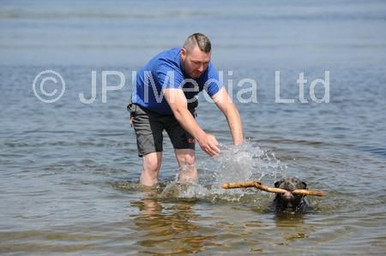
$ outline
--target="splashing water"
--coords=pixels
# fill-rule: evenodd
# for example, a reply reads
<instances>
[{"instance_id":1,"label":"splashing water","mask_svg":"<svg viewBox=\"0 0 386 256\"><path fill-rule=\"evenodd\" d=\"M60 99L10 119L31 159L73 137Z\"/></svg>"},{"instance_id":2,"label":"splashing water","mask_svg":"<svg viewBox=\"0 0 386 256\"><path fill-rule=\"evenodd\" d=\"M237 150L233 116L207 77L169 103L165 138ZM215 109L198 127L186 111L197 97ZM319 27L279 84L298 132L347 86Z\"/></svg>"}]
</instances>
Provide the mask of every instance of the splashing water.
<instances>
[{"instance_id":1,"label":"splashing water","mask_svg":"<svg viewBox=\"0 0 386 256\"><path fill-rule=\"evenodd\" d=\"M176 198L191 199L195 198L208 199L211 201L219 200L234 201L238 201L242 198L256 192L254 189L246 189L225 190L220 187L224 182L244 181L258 179L263 179L265 183L269 184L275 180L286 175L287 166L277 159L274 153L263 150L255 144L247 141L243 145L235 146L220 145L221 151L220 155L214 158L202 162L198 162L197 166L199 171L199 180L198 184L192 184L186 185L178 183L177 179L167 185L159 197L166 198Z\"/></svg>"},{"instance_id":2,"label":"splashing water","mask_svg":"<svg viewBox=\"0 0 386 256\"><path fill-rule=\"evenodd\" d=\"M287 166L277 159L274 153L262 150L257 144L246 141L243 145L235 146L220 145L221 151L220 155L208 161L198 163L199 169L206 171L201 173L200 174L200 183L205 184L209 181L214 186L220 186L225 182L244 181L256 179L270 179L274 180L286 175Z\"/></svg>"}]
</instances>

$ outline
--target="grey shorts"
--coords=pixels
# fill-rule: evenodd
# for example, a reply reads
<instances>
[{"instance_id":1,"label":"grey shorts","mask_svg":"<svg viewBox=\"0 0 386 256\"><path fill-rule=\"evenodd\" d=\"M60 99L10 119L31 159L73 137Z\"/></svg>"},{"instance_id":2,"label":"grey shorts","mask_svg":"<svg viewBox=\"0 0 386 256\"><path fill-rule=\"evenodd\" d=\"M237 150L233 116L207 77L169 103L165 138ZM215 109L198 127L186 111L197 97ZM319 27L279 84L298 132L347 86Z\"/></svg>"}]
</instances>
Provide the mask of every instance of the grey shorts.
<instances>
[{"instance_id":1,"label":"grey shorts","mask_svg":"<svg viewBox=\"0 0 386 256\"><path fill-rule=\"evenodd\" d=\"M132 123L134 128L137 140L138 155L141 157L149 153L156 152L163 152L163 131L166 130L174 149L195 149L195 140L189 133L184 130L173 115L164 115L154 112L135 104L132 103L128 105L128 110L130 111ZM190 111L194 117L194 110L190 110Z\"/></svg>"}]
</instances>

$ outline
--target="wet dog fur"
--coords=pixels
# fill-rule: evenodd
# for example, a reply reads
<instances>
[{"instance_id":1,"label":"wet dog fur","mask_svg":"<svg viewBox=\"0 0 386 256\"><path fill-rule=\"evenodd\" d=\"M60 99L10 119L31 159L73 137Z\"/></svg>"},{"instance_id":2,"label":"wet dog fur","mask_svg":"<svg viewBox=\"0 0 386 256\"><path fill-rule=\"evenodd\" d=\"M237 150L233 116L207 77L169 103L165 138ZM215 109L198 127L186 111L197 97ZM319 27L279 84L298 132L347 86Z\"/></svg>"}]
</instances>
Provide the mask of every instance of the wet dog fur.
<instances>
[{"instance_id":1,"label":"wet dog fur","mask_svg":"<svg viewBox=\"0 0 386 256\"><path fill-rule=\"evenodd\" d=\"M307 189L307 184L303 181L295 177L288 177L275 182L274 185L277 188L281 188L287 190L288 192L280 194L277 194L273 202L273 208L275 213L279 213L283 212L290 211L297 213L305 213L311 209L311 205L306 196L302 195L295 195L290 193L296 189Z\"/></svg>"}]
</instances>

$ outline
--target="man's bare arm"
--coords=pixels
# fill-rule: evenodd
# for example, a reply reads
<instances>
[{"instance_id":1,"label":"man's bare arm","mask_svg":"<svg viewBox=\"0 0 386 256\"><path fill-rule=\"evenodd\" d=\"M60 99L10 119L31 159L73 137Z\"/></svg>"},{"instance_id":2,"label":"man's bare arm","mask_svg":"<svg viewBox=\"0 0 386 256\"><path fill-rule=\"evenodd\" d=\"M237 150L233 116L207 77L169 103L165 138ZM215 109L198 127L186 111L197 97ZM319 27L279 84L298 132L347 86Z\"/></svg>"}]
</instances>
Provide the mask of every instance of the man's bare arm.
<instances>
[{"instance_id":1,"label":"man's bare arm","mask_svg":"<svg viewBox=\"0 0 386 256\"><path fill-rule=\"evenodd\" d=\"M187 107L187 101L182 89L164 89L163 92L165 98L172 110L174 115L177 120L185 130L193 136L198 142L201 148L208 154L212 156L219 154L218 142L214 136L209 134L205 133L195 120L190 112Z\"/></svg>"},{"instance_id":2,"label":"man's bare arm","mask_svg":"<svg viewBox=\"0 0 386 256\"><path fill-rule=\"evenodd\" d=\"M224 87L222 87L219 92L216 93L212 98L219 109L223 112L226 117L229 127L233 138L233 142L236 146L243 143L243 137L242 124L239 112L231 99L229 95Z\"/></svg>"}]
</instances>

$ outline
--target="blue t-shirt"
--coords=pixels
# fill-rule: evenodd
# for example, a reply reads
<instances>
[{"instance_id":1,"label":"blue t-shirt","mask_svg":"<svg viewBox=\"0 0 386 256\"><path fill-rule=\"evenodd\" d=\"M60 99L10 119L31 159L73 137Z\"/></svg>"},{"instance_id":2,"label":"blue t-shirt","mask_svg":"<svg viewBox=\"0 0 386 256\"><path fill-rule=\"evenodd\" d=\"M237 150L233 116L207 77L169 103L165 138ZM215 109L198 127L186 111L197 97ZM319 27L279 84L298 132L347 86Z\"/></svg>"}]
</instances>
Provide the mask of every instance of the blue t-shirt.
<instances>
[{"instance_id":1,"label":"blue t-shirt","mask_svg":"<svg viewBox=\"0 0 386 256\"><path fill-rule=\"evenodd\" d=\"M173 115L172 111L169 105L165 99L162 90L169 88L178 88L182 89L189 103L195 100L195 96L201 91L205 89L211 97L217 93L222 86L219 80L218 72L217 71L210 62L207 69L199 78L195 79L190 78L185 75L181 68L180 57L181 48L174 48L162 52L157 55L146 64L142 69L137 72L136 83L132 85L132 102L137 104L154 112L167 115Z\"/></svg>"}]
</instances>

